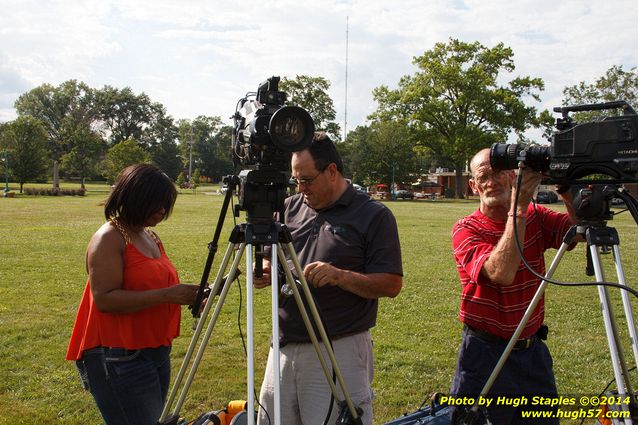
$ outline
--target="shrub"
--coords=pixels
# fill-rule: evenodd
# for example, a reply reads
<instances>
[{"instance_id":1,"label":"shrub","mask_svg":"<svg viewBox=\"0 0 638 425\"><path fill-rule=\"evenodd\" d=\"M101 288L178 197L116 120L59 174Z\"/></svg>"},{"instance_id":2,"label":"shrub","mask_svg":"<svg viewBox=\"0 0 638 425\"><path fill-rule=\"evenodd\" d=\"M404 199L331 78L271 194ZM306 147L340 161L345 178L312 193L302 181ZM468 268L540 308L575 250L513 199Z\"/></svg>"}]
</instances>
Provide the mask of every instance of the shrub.
<instances>
[{"instance_id":1,"label":"shrub","mask_svg":"<svg viewBox=\"0 0 638 425\"><path fill-rule=\"evenodd\" d=\"M23 191L26 195L41 196L86 196L86 189L81 188L79 189L71 189L49 188L27 188Z\"/></svg>"}]
</instances>

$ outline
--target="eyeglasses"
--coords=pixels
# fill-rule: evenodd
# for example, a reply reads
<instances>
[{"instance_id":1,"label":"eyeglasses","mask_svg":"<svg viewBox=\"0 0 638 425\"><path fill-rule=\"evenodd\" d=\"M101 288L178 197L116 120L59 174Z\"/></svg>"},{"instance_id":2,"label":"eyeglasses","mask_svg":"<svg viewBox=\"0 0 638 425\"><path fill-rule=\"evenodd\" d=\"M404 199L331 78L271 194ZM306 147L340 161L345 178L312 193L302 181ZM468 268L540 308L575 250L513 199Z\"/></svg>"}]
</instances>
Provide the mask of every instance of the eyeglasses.
<instances>
[{"instance_id":1,"label":"eyeglasses","mask_svg":"<svg viewBox=\"0 0 638 425\"><path fill-rule=\"evenodd\" d=\"M502 170L498 170L500 171L490 171L483 173L477 175L473 177L473 180L480 184L484 184L489 180L499 180L503 178L507 173Z\"/></svg>"},{"instance_id":2,"label":"eyeglasses","mask_svg":"<svg viewBox=\"0 0 638 425\"><path fill-rule=\"evenodd\" d=\"M290 179L298 186L309 186L314 182L317 177L323 173L323 171L318 172L314 177L310 178L302 178L300 179L293 177Z\"/></svg>"}]
</instances>

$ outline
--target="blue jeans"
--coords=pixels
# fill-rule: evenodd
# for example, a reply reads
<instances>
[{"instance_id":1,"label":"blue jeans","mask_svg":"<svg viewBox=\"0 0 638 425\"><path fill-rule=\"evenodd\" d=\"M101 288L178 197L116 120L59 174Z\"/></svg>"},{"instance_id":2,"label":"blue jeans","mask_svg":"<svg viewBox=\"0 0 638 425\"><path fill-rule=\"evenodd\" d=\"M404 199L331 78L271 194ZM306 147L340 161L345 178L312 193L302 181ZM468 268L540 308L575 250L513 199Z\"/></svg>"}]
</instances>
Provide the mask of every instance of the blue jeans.
<instances>
[{"instance_id":1,"label":"blue jeans","mask_svg":"<svg viewBox=\"0 0 638 425\"><path fill-rule=\"evenodd\" d=\"M106 425L155 425L160 417L168 391L170 376L170 347L163 347L134 350L100 347L84 351L82 359L75 361L84 386L93 396Z\"/></svg>"}]
</instances>

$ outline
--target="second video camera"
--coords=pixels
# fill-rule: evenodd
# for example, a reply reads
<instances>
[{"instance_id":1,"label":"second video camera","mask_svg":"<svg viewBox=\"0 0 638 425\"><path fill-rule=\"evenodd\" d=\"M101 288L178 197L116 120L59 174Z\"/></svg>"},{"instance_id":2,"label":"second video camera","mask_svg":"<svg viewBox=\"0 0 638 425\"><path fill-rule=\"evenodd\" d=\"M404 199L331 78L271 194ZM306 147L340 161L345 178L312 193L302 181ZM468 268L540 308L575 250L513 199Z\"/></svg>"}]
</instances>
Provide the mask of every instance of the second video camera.
<instances>
[{"instance_id":1,"label":"second video camera","mask_svg":"<svg viewBox=\"0 0 638 425\"><path fill-rule=\"evenodd\" d=\"M535 171L548 172L544 183L570 184L587 182L579 179L594 174L601 174L612 177L611 184L638 182L638 116L633 108L625 101L612 102L554 108L554 112L562 112L562 118L557 119L556 126L557 130L552 137L550 146L494 143L490 151L490 162L493 169L498 170L516 169L520 161ZM623 115L605 117L603 120L578 124L568 113L573 112L616 109L623 108ZM603 182L597 179L596 183Z\"/></svg>"}]
</instances>

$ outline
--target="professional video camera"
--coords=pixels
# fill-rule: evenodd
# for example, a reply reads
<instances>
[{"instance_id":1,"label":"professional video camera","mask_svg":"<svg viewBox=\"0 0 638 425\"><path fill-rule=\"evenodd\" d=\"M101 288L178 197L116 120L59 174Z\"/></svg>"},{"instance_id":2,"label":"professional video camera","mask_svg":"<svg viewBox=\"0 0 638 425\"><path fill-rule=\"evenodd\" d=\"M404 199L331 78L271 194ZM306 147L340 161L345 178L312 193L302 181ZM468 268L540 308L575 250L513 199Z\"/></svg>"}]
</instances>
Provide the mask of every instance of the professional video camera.
<instances>
[{"instance_id":1,"label":"professional video camera","mask_svg":"<svg viewBox=\"0 0 638 425\"><path fill-rule=\"evenodd\" d=\"M638 182L638 114L625 100L605 103L560 107L554 108L554 112L561 112L563 117L556 120L556 131L551 139L551 146L508 144L494 143L490 151L490 162L493 169L498 170L516 169L520 161L536 171L547 172L545 183L569 184L580 183L612 183L616 184ZM578 124L568 113L573 112L616 109L623 108L623 115L605 117L603 120ZM612 177L612 180L582 180L582 178L593 174L601 174Z\"/></svg>"},{"instance_id":2,"label":"professional video camera","mask_svg":"<svg viewBox=\"0 0 638 425\"><path fill-rule=\"evenodd\" d=\"M234 128L232 138L233 160L236 168L243 168L239 175L239 209L247 212L248 222L271 222L273 212L281 210L289 184L290 175L287 171L289 166L291 153L305 149L311 144L314 133L314 122L307 111L297 106L284 106L286 93L278 90L279 77L273 76L260 84L256 93L249 93L239 101L234 116Z\"/></svg>"}]
</instances>

